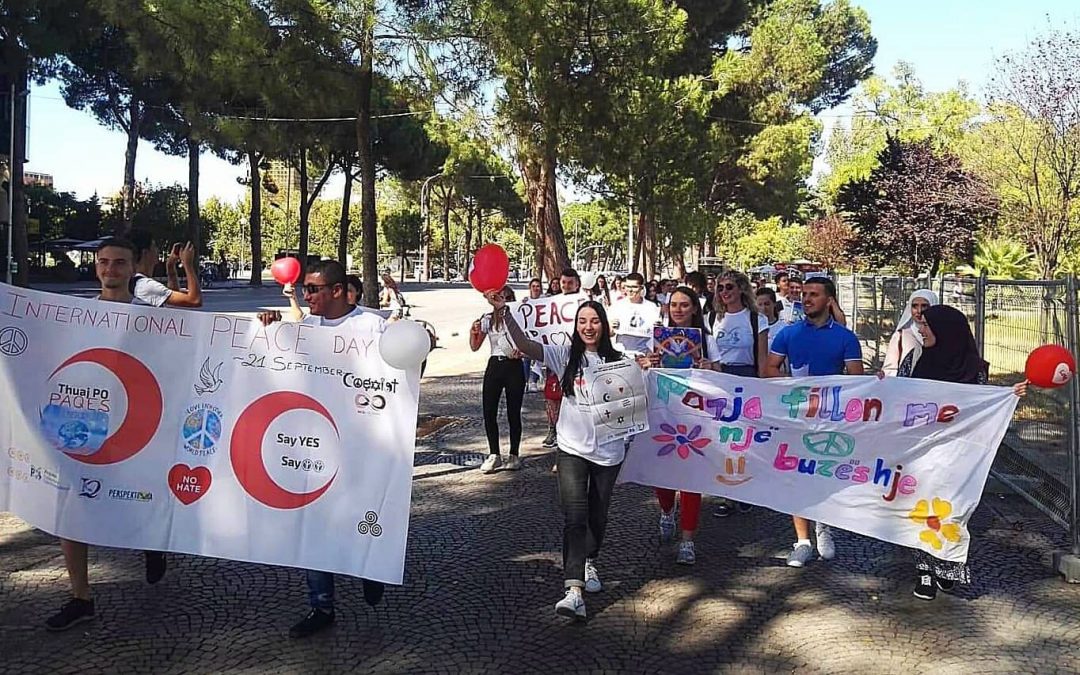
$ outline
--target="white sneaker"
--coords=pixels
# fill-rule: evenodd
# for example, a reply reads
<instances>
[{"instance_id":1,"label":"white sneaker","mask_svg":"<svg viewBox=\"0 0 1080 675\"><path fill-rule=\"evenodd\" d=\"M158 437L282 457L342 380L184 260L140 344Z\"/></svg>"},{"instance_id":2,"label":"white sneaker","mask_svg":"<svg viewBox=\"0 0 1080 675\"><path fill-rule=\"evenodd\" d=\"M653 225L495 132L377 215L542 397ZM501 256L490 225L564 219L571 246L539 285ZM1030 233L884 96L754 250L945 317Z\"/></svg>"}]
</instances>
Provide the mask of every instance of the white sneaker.
<instances>
[{"instance_id":1,"label":"white sneaker","mask_svg":"<svg viewBox=\"0 0 1080 675\"><path fill-rule=\"evenodd\" d=\"M587 559L585 563L585 591L589 593L596 593L602 591L602 584L599 578L595 564L593 560Z\"/></svg>"},{"instance_id":2,"label":"white sneaker","mask_svg":"<svg viewBox=\"0 0 1080 675\"><path fill-rule=\"evenodd\" d=\"M825 560L830 560L834 558L836 554L835 544L829 526L818 522L815 529L817 550L820 557Z\"/></svg>"},{"instance_id":3,"label":"white sneaker","mask_svg":"<svg viewBox=\"0 0 1080 675\"><path fill-rule=\"evenodd\" d=\"M676 564L687 565L694 565L696 562L696 555L693 541L681 541L679 547L676 560Z\"/></svg>"},{"instance_id":4,"label":"white sneaker","mask_svg":"<svg viewBox=\"0 0 1080 675\"><path fill-rule=\"evenodd\" d=\"M554 606L558 615L578 620L584 620L586 616L585 602L579 587L571 587L566 590L566 596Z\"/></svg>"},{"instance_id":5,"label":"white sneaker","mask_svg":"<svg viewBox=\"0 0 1080 675\"><path fill-rule=\"evenodd\" d=\"M502 465L502 460L500 455L496 454L489 454L480 467L481 472L485 474L489 474L493 472Z\"/></svg>"},{"instance_id":6,"label":"white sneaker","mask_svg":"<svg viewBox=\"0 0 1080 675\"><path fill-rule=\"evenodd\" d=\"M521 469L523 465L523 462L519 455L509 455L503 465L506 471L516 471Z\"/></svg>"}]
</instances>

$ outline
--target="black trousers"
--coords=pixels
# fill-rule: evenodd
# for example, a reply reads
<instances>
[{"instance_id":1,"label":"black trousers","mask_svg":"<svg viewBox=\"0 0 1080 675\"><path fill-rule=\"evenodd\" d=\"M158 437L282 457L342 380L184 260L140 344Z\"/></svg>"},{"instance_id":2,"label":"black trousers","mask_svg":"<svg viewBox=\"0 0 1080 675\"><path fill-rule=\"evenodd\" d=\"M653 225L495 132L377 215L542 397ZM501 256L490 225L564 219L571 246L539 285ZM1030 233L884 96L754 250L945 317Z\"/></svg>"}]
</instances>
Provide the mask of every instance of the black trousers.
<instances>
[{"instance_id":1,"label":"black trousers","mask_svg":"<svg viewBox=\"0 0 1080 675\"><path fill-rule=\"evenodd\" d=\"M525 379L523 365L521 359L500 359L493 356L489 360L484 376L482 394L482 405L485 430L491 454L499 454L500 429L497 416L500 398L505 389L506 395L506 405L510 436L510 455L518 455L522 432L521 411L525 387Z\"/></svg>"},{"instance_id":2,"label":"black trousers","mask_svg":"<svg viewBox=\"0 0 1080 675\"><path fill-rule=\"evenodd\" d=\"M583 587L585 582L585 560L597 557L604 537L607 523L607 516L613 490L621 465L601 466L578 456L558 450L557 457L559 492L564 518L563 559L565 586Z\"/></svg>"}]
</instances>

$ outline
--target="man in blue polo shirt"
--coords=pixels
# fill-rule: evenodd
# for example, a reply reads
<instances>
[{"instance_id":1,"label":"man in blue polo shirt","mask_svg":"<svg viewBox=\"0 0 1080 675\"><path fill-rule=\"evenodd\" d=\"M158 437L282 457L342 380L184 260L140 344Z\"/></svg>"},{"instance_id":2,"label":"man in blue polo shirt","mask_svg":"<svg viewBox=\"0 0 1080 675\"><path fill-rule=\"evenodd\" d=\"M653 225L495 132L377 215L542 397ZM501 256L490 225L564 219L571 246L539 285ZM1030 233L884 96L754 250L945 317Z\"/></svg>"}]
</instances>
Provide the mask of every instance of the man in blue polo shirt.
<instances>
[{"instance_id":1,"label":"man in blue polo shirt","mask_svg":"<svg viewBox=\"0 0 1080 675\"><path fill-rule=\"evenodd\" d=\"M833 281L825 277L815 277L804 280L802 296L805 318L781 330L772 343L765 370L765 377L782 377L781 368L786 358L793 377L840 375L864 375L864 369L860 344L854 333L833 318L836 290ZM797 541L787 559L787 565L800 568L813 557L814 549L810 540L809 529L810 521L793 515ZM816 527L817 550L822 559L830 560L835 556L835 546L827 525L818 523Z\"/></svg>"}]
</instances>

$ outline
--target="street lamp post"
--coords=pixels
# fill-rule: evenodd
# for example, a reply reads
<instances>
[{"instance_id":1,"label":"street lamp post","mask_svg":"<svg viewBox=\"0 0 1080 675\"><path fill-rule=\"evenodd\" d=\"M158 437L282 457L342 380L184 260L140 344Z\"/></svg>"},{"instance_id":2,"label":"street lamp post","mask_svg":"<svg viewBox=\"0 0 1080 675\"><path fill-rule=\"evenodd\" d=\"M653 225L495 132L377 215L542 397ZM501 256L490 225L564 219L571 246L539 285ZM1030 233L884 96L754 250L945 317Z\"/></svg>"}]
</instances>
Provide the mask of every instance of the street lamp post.
<instances>
[{"instance_id":1,"label":"street lamp post","mask_svg":"<svg viewBox=\"0 0 1080 675\"><path fill-rule=\"evenodd\" d=\"M13 252L14 194L15 188L14 184L15 140L15 128L16 106L15 100L16 90L15 81L13 80L10 87L10 128L8 166L9 164L9 181L7 193L8 205L7 242L7 252L5 281L8 285L12 285L12 271L14 257Z\"/></svg>"},{"instance_id":2,"label":"street lamp post","mask_svg":"<svg viewBox=\"0 0 1080 675\"><path fill-rule=\"evenodd\" d=\"M421 277L420 281L427 281L429 268L429 250L430 234L429 211L430 182L442 176L442 173L438 173L427 178L422 185L420 198L421 214L424 230L422 234L421 259Z\"/></svg>"}]
</instances>

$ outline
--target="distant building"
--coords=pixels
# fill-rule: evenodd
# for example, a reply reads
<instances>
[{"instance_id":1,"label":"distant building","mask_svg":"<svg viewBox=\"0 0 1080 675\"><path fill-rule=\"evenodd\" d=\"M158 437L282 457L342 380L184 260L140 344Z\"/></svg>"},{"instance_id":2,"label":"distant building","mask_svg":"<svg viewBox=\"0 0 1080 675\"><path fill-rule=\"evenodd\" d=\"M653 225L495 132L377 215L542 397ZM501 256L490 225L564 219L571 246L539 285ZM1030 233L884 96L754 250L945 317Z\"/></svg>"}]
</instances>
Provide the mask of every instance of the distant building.
<instances>
[{"instance_id":1,"label":"distant building","mask_svg":"<svg viewBox=\"0 0 1080 675\"><path fill-rule=\"evenodd\" d=\"M52 188L54 187L54 179L52 175L48 174L32 172L24 172L23 184L27 186L36 186Z\"/></svg>"},{"instance_id":2,"label":"distant building","mask_svg":"<svg viewBox=\"0 0 1080 675\"><path fill-rule=\"evenodd\" d=\"M268 169L264 170L262 177L264 192L271 203L291 209L298 209L300 190L300 172L284 160L270 160ZM321 174L313 173L309 175L309 194L317 182L321 178Z\"/></svg>"}]
</instances>

